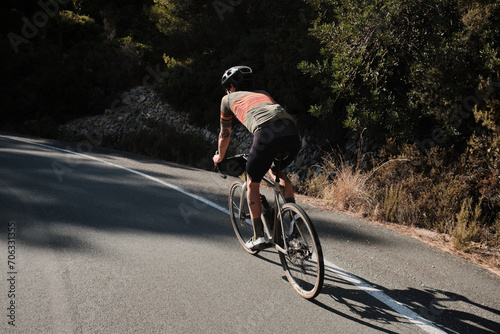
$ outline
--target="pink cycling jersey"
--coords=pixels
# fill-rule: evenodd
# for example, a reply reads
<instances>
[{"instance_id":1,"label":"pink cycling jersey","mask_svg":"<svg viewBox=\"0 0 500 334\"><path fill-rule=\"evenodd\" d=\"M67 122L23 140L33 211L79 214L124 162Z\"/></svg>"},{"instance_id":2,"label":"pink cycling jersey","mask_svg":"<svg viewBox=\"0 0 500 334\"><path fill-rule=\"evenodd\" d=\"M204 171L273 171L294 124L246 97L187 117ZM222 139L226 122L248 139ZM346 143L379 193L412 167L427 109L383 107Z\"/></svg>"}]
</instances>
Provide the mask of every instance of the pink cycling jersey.
<instances>
[{"instance_id":1,"label":"pink cycling jersey","mask_svg":"<svg viewBox=\"0 0 500 334\"><path fill-rule=\"evenodd\" d=\"M294 119L290 116L282 106L276 103L272 97L266 91L236 91L223 97L221 103L221 115L220 119L222 128L231 127L233 115L252 133L273 122L286 119L295 123Z\"/></svg>"}]
</instances>

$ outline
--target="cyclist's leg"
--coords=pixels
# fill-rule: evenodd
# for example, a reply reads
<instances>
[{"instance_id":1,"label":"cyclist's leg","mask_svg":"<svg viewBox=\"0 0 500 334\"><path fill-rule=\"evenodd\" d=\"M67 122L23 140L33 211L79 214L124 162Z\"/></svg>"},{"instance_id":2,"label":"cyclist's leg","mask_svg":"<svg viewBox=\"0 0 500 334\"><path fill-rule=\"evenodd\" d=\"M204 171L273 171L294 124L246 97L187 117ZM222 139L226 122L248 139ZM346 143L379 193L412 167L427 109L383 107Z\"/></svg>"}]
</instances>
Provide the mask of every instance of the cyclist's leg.
<instances>
[{"instance_id":1,"label":"cyclist's leg","mask_svg":"<svg viewBox=\"0 0 500 334\"><path fill-rule=\"evenodd\" d=\"M256 238L263 236L261 216L262 208L260 201L260 183L263 177L271 166L276 155L282 152L288 152L288 157L283 160L282 167L287 167L295 158L300 148L300 140L298 135L283 135L274 133L272 129L263 129L256 132L254 135L252 146L249 153L246 169L248 189L247 192L249 208L254 228ZM283 180L285 188L284 196L291 201L294 198L293 187L283 171L280 174Z\"/></svg>"},{"instance_id":2,"label":"cyclist's leg","mask_svg":"<svg viewBox=\"0 0 500 334\"><path fill-rule=\"evenodd\" d=\"M254 135L252 146L249 153L246 169L248 190L247 188L247 197L250 213L254 227L254 242L258 238L264 236L263 225L261 218L262 208L260 197L260 182L272 163L274 156L274 152L270 150L269 141L261 131L257 131Z\"/></svg>"},{"instance_id":3,"label":"cyclist's leg","mask_svg":"<svg viewBox=\"0 0 500 334\"><path fill-rule=\"evenodd\" d=\"M264 236L263 224L261 220L262 207L260 199L260 182L251 181L250 177L247 177L247 199L249 207L250 214L252 221L254 229L254 241L260 237Z\"/></svg>"},{"instance_id":4,"label":"cyclist's leg","mask_svg":"<svg viewBox=\"0 0 500 334\"><path fill-rule=\"evenodd\" d=\"M287 157L281 162L280 167L279 175L280 179L280 184L283 188L283 194L285 199L287 203L295 203L294 192L293 187L289 179L283 169L287 167L296 157L300 149L301 143L298 135L291 135L293 136L288 136L277 138L277 143L280 148L280 153L287 152ZM276 167L273 163L270 169L271 174L275 177L276 175Z\"/></svg>"}]
</instances>

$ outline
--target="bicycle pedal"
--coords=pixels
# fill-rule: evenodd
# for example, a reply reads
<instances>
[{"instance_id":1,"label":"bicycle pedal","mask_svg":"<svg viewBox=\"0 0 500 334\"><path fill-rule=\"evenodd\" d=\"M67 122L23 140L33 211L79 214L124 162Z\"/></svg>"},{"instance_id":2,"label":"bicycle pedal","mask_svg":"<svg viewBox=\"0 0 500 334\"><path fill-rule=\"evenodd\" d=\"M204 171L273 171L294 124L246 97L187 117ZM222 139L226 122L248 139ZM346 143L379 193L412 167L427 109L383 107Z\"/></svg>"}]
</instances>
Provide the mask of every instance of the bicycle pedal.
<instances>
[{"instance_id":1,"label":"bicycle pedal","mask_svg":"<svg viewBox=\"0 0 500 334\"><path fill-rule=\"evenodd\" d=\"M271 239L267 239L266 237L266 242L258 245L259 246L257 246L259 250L261 250L274 247L274 244Z\"/></svg>"},{"instance_id":2,"label":"bicycle pedal","mask_svg":"<svg viewBox=\"0 0 500 334\"><path fill-rule=\"evenodd\" d=\"M265 249L271 248L275 246L274 245L272 242L268 241L267 243L259 245L258 249L262 250Z\"/></svg>"}]
</instances>

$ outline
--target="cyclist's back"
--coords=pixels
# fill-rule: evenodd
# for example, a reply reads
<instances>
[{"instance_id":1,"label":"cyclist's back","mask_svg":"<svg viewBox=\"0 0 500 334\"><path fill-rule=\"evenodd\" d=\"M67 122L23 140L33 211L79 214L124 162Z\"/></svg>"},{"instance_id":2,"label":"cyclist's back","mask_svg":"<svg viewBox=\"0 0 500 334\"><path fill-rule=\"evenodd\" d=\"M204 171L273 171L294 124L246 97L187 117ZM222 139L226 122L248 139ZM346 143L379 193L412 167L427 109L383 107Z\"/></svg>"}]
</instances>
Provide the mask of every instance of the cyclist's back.
<instances>
[{"instance_id":1,"label":"cyclist's back","mask_svg":"<svg viewBox=\"0 0 500 334\"><path fill-rule=\"evenodd\" d=\"M231 122L233 115L253 134L262 128L279 121L283 121L287 120L295 124L294 119L290 116L282 106L276 103L269 93L262 91L237 91L223 97L221 103L221 119L225 122Z\"/></svg>"}]
</instances>

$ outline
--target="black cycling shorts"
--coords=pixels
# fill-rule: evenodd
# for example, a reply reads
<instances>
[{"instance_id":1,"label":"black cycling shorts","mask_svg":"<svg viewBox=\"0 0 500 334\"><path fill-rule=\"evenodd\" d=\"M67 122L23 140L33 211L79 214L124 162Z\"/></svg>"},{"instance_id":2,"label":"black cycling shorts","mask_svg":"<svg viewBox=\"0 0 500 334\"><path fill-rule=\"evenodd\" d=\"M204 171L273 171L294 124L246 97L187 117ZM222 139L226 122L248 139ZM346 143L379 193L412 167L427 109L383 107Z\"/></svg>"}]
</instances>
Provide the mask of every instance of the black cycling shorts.
<instances>
[{"instance_id":1,"label":"black cycling shorts","mask_svg":"<svg viewBox=\"0 0 500 334\"><path fill-rule=\"evenodd\" d=\"M272 126L262 128L255 132L251 149L247 160L246 171L247 175L252 182L260 182L266 173L273 165L274 158L281 153L286 153L286 157L281 163L280 168L281 170L288 166L295 158L300 150L301 144L295 125L291 122L281 122Z\"/></svg>"}]
</instances>

